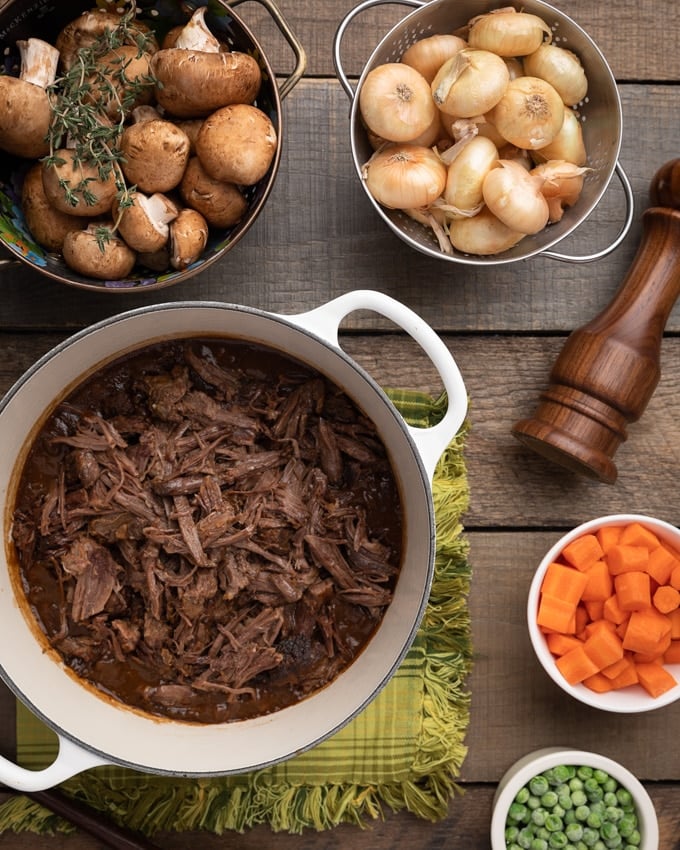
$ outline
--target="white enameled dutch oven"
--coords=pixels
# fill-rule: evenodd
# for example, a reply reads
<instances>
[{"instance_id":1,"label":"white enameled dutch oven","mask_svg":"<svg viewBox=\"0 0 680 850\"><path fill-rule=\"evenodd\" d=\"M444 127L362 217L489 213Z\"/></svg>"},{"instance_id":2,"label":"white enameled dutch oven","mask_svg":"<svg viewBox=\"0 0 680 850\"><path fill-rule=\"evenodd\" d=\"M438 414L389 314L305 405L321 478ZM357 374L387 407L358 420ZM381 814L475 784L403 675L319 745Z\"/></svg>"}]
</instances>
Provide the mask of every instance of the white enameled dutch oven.
<instances>
[{"instance_id":1,"label":"white enameled dutch oven","mask_svg":"<svg viewBox=\"0 0 680 850\"><path fill-rule=\"evenodd\" d=\"M8 392L0 404L0 496L5 542L0 565L0 675L21 701L58 734L60 748L54 763L42 771L28 771L0 758L0 781L19 790L38 790L51 786L85 769L102 764L117 764L159 774L203 776L239 773L282 761L319 743L348 722L372 700L392 676L412 643L428 599L434 565L435 531L431 483L438 458L463 422L467 408L466 390L455 361L436 333L406 306L378 292L356 290L307 313L285 317L253 309L220 303L180 302L142 308L110 318L77 333L41 358ZM125 353L165 338L225 336L267 345L315 367L344 390L373 421L389 454L400 488L403 505L404 545L402 568L393 599L377 632L357 659L331 684L299 703L264 717L222 724L188 724L151 717L107 699L69 673L52 651L48 651L14 579L11 521L18 476L33 436L58 401L93 371ZM360 309L376 311L400 326L421 346L438 371L448 395L448 408L442 420L432 428L418 429L408 426L376 382L338 346L338 328L345 315Z\"/></svg>"}]
</instances>

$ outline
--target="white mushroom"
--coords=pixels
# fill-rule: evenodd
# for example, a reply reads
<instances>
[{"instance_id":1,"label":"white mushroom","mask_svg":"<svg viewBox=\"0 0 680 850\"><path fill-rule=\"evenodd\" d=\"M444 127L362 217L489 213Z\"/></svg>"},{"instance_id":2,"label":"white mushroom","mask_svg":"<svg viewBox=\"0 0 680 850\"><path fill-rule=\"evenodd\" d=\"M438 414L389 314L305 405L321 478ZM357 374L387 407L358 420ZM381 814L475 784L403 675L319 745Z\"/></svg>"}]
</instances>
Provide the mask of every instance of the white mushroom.
<instances>
[{"instance_id":1,"label":"white mushroom","mask_svg":"<svg viewBox=\"0 0 680 850\"><path fill-rule=\"evenodd\" d=\"M205 119L196 139L196 152L207 173L215 179L231 182L241 185L253 185L267 173L277 150L277 135L273 123L263 111L249 104L235 104L219 109Z\"/></svg>"},{"instance_id":2,"label":"white mushroom","mask_svg":"<svg viewBox=\"0 0 680 850\"><path fill-rule=\"evenodd\" d=\"M219 42L209 32L203 19L206 7L199 7L177 38L177 46L162 49L153 55L151 63L152 71L157 81L156 100L171 115L180 118L203 118L222 106L233 103L251 103L255 98L261 85L261 70L256 60L248 54L221 50ZM183 42L190 46L180 47Z\"/></svg>"},{"instance_id":3,"label":"white mushroom","mask_svg":"<svg viewBox=\"0 0 680 850\"><path fill-rule=\"evenodd\" d=\"M202 215L194 209L184 208L170 224L170 260L172 267L178 270L183 270L199 259L207 243L208 233L208 224Z\"/></svg>"},{"instance_id":4,"label":"white mushroom","mask_svg":"<svg viewBox=\"0 0 680 850\"><path fill-rule=\"evenodd\" d=\"M42 177L42 165L38 162L33 165L26 174L22 186L21 205L26 223L36 242L49 251L61 251L65 237L70 231L83 229L83 218L56 210L45 195Z\"/></svg>"},{"instance_id":5,"label":"white mushroom","mask_svg":"<svg viewBox=\"0 0 680 850\"><path fill-rule=\"evenodd\" d=\"M136 262L136 253L121 239L114 234L111 224L92 223L84 230L70 232L64 240L63 251L64 260L69 267L84 276L104 280L121 280L128 277Z\"/></svg>"},{"instance_id":6,"label":"white mushroom","mask_svg":"<svg viewBox=\"0 0 680 850\"><path fill-rule=\"evenodd\" d=\"M135 122L125 129L120 140L120 149L123 159L121 167L127 180L145 193L167 192L177 186L181 181L190 156L190 140L186 133L171 122L160 117L153 117L152 113L134 110Z\"/></svg>"},{"instance_id":7,"label":"white mushroom","mask_svg":"<svg viewBox=\"0 0 680 850\"><path fill-rule=\"evenodd\" d=\"M161 193L155 193L150 197L138 191L131 193L127 202L123 204L116 200L113 209L113 218L118 221L118 232L127 244L136 252L156 252L164 247L169 237L169 223L177 217L179 210L171 200Z\"/></svg>"},{"instance_id":8,"label":"white mushroom","mask_svg":"<svg viewBox=\"0 0 680 850\"><path fill-rule=\"evenodd\" d=\"M46 89L55 80L59 56L58 51L48 43L36 38L16 42L20 52L21 62L19 78L0 74L0 149L23 158L36 158L46 155L49 151L48 134L51 118L50 100Z\"/></svg>"},{"instance_id":9,"label":"white mushroom","mask_svg":"<svg viewBox=\"0 0 680 850\"><path fill-rule=\"evenodd\" d=\"M197 157L191 157L179 189L181 196L186 205L200 212L211 226L219 228L231 227L240 221L248 208L248 202L237 185L216 180L207 174Z\"/></svg>"},{"instance_id":10,"label":"white mushroom","mask_svg":"<svg viewBox=\"0 0 680 850\"><path fill-rule=\"evenodd\" d=\"M44 162L42 170L43 186L50 203L58 210L72 215L94 217L106 214L110 211L117 192L115 176L112 170L106 177L102 177L97 164L82 161L74 149L62 148L56 152L52 163Z\"/></svg>"}]
</instances>

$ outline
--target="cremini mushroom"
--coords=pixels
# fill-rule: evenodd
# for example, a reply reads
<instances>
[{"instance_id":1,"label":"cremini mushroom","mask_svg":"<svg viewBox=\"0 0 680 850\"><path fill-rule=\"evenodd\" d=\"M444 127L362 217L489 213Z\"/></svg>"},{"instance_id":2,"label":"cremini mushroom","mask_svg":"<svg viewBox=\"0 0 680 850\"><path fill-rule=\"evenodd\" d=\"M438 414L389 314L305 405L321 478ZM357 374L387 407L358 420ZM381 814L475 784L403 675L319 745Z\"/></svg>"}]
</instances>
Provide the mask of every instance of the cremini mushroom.
<instances>
[{"instance_id":1,"label":"cremini mushroom","mask_svg":"<svg viewBox=\"0 0 680 850\"><path fill-rule=\"evenodd\" d=\"M221 228L231 227L240 221L248 208L248 203L238 186L232 183L216 180L208 175L197 157L191 157L179 189L180 194L186 205L200 212L211 226Z\"/></svg>"},{"instance_id":2,"label":"cremini mushroom","mask_svg":"<svg viewBox=\"0 0 680 850\"><path fill-rule=\"evenodd\" d=\"M136 45L123 45L109 51L98 60L96 73L89 77L88 81L91 88L90 98L100 111L110 119L116 121L130 114L135 107L152 102L154 91L154 83L150 67L151 54L140 50Z\"/></svg>"},{"instance_id":3,"label":"cremini mushroom","mask_svg":"<svg viewBox=\"0 0 680 850\"><path fill-rule=\"evenodd\" d=\"M156 99L162 108L172 116L180 118L203 118L223 106L234 103L251 103L255 98L261 85L261 70L256 60L250 55L234 51L225 51L205 24L206 6L197 8L191 19L177 38L176 46L159 50L152 56L151 68L156 81Z\"/></svg>"},{"instance_id":4,"label":"cremini mushroom","mask_svg":"<svg viewBox=\"0 0 680 850\"><path fill-rule=\"evenodd\" d=\"M185 132L170 121L166 120L156 113L141 108L133 112L134 122L125 128L120 140L120 149L122 156L121 168L128 182L147 193L167 192L176 187L182 179L190 156L190 140Z\"/></svg>"},{"instance_id":5,"label":"cremini mushroom","mask_svg":"<svg viewBox=\"0 0 680 850\"><path fill-rule=\"evenodd\" d=\"M50 149L47 137L51 119L50 99L46 89L55 80L59 57L58 51L48 43L35 37L17 42L21 60L19 77L0 75L0 149L23 158L36 158L46 155Z\"/></svg>"},{"instance_id":6,"label":"cremini mushroom","mask_svg":"<svg viewBox=\"0 0 680 850\"><path fill-rule=\"evenodd\" d=\"M176 205L165 195L158 193L149 196L138 191L130 193L125 202L115 201L113 208L113 219L118 222L118 233L134 251L151 253L162 249L169 239L169 223L177 217L179 211Z\"/></svg>"},{"instance_id":7,"label":"cremini mushroom","mask_svg":"<svg viewBox=\"0 0 680 850\"><path fill-rule=\"evenodd\" d=\"M209 232L206 220L198 211L185 207L170 224L170 261L173 268L177 270L183 270L198 260L206 246Z\"/></svg>"},{"instance_id":8,"label":"cremini mushroom","mask_svg":"<svg viewBox=\"0 0 680 850\"><path fill-rule=\"evenodd\" d=\"M93 9L85 11L66 25L59 33L56 38L55 43L61 57L61 63L64 70L70 69L79 50L92 45L103 35L110 33L120 26L122 14L106 11L102 9ZM153 32L149 26L136 19L131 24L132 35L136 32L144 37L144 47L147 52L155 52L158 46Z\"/></svg>"},{"instance_id":9,"label":"cremini mushroom","mask_svg":"<svg viewBox=\"0 0 680 850\"><path fill-rule=\"evenodd\" d=\"M263 111L249 104L234 104L219 109L205 119L196 139L196 152L207 173L215 179L243 185L253 185L266 174L273 160L277 146L277 134L272 122Z\"/></svg>"},{"instance_id":10,"label":"cremini mushroom","mask_svg":"<svg viewBox=\"0 0 680 850\"><path fill-rule=\"evenodd\" d=\"M83 218L56 210L45 195L42 177L42 163L36 162L27 172L22 185L21 200L21 205L26 223L36 242L49 251L57 252L61 251L65 237L70 231L83 229Z\"/></svg>"},{"instance_id":11,"label":"cremini mushroom","mask_svg":"<svg viewBox=\"0 0 680 850\"><path fill-rule=\"evenodd\" d=\"M42 169L42 176L45 193L51 204L59 211L78 216L96 217L110 212L117 191L117 187L114 173L111 169L107 176L102 176L96 164L86 162L79 158L75 150L70 148L62 148L57 151L51 161L44 161Z\"/></svg>"},{"instance_id":12,"label":"cremini mushroom","mask_svg":"<svg viewBox=\"0 0 680 850\"><path fill-rule=\"evenodd\" d=\"M69 267L84 276L104 280L121 280L128 277L136 263L136 253L120 238L114 234L111 223L92 223L84 230L72 231L66 236L63 246L63 259Z\"/></svg>"}]
</instances>

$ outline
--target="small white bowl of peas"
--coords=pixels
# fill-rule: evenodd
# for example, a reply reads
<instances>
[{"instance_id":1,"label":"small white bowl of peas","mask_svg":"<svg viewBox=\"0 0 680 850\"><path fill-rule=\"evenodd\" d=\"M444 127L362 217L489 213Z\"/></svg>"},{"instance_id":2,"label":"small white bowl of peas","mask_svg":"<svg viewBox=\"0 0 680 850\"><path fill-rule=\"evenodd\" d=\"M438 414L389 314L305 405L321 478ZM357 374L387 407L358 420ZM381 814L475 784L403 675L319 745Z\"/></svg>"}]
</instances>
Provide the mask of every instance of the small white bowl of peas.
<instances>
[{"instance_id":1,"label":"small white bowl of peas","mask_svg":"<svg viewBox=\"0 0 680 850\"><path fill-rule=\"evenodd\" d=\"M647 792L637 778L619 763L598 753L555 747L537 750L524 756L511 766L499 782L494 799L491 826L491 850L611 850L659 850L658 821L653 804Z\"/></svg>"}]
</instances>

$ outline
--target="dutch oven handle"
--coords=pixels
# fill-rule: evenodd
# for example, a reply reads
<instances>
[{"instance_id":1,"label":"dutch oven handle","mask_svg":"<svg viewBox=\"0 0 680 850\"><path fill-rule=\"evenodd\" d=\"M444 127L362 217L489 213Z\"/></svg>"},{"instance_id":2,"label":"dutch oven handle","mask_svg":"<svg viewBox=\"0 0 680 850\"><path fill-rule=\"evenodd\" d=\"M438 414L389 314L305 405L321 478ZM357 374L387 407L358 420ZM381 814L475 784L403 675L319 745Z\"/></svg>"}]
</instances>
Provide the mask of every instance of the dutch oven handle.
<instances>
[{"instance_id":1,"label":"dutch oven handle","mask_svg":"<svg viewBox=\"0 0 680 850\"><path fill-rule=\"evenodd\" d=\"M282 99L292 90L302 77L305 71L307 60L304 48L289 26L278 8L272 0L255 0L267 10L274 22L294 53L296 65L293 71L282 83L279 87L279 95ZM228 3L233 9L247 0L232 0Z\"/></svg>"},{"instance_id":2,"label":"dutch oven handle","mask_svg":"<svg viewBox=\"0 0 680 850\"><path fill-rule=\"evenodd\" d=\"M59 751L53 763L44 769L38 770L27 769L19 766L10 760L0 756L0 782L18 791L33 792L50 788L83 771L91 768L111 764L100 756L74 743L69 739L59 735Z\"/></svg>"},{"instance_id":3,"label":"dutch oven handle","mask_svg":"<svg viewBox=\"0 0 680 850\"><path fill-rule=\"evenodd\" d=\"M340 54L342 42L346 31L351 22L359 15L370 8L389 4L410 6L413 10L427 4L418 0L365 0L346 15L340 24L335 34L333 44L333 59L337 78L352 102L354 98L354 90L344 70Z\"/></svg>"},{"instance_id":4,"label":"dutch oven handle","mask_svg":"<svg viewBox=\"0 0 680 850\"><path fill-rule=\"evenodd\" d=\"M340 348L338 333L340 323L351 312L362 309L376 312L391 320L409 334L420 346L428 356L438 371L447 394L448 407L444 416L436 425L428 428L418 428L406 425L421 457L430 481L433 477L436 466L442 454L461 426L467 413L467 392L457 364L445 344L430 326L408 307L381 292L370 290L357 290L345 294L311 311L293 316L286 316L286 320L304 328L321 337L336 348Z\"/></svg>"}]
</instances>

